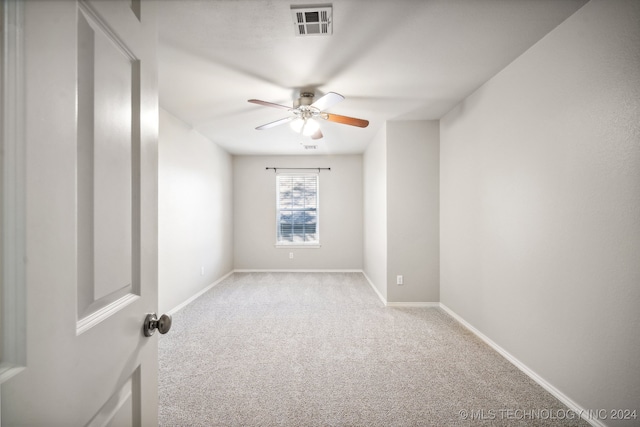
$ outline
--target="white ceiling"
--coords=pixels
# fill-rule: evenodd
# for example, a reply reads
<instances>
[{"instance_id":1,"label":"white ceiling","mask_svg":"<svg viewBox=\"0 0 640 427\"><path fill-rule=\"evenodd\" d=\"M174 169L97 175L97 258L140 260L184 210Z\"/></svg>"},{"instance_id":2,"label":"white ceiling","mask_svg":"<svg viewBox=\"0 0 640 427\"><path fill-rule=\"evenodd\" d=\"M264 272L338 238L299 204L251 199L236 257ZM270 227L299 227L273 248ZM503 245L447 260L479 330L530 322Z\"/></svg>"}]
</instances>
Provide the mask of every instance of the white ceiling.
<instances>
[{"instance_id":1,"label":"white ceiling","mask_svg":"<svg viewBox=\"0 0 640 427\"><path fill-rule=\"evenodd\" d=\"M318 1L240 0L165 0L158 2L160 42L159 61L161 106L233 154L329 154L362 153L385 120L438 119L582 6L587 0L333 0L333 34L329 36L295 37L290 5L318 4ZM318 150L305 150L302 144L316 143L295 133L286 125L259 131L254 127L288 116L287 111L247 103L252 98L290 106L298 95L300 88L314 88L317 96L330 91L342 94L347 98L327 111L371 121L367 129L322 121L323 139L317 141Z\"/></svg>"}]
</instances>

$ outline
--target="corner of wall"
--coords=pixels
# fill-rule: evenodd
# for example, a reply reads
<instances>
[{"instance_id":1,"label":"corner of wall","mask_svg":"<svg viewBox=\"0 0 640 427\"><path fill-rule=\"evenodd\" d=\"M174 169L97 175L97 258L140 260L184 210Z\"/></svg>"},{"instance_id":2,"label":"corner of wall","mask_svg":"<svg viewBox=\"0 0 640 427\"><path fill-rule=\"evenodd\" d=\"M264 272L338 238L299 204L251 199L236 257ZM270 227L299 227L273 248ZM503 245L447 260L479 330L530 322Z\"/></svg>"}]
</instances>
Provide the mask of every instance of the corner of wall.
<instances>
[{"instance_id":1,"label":"corner of wall","mask_svg":"<svg viewBox=\"0 0 640 427\"><path fill-rule=\"evenodd\" d=\"M363 271L369 282L382 300L386 302L387 294L387 171L386 149L387 126L385 122L367 148L363 156Z\"/></svg>"}]
</instances>

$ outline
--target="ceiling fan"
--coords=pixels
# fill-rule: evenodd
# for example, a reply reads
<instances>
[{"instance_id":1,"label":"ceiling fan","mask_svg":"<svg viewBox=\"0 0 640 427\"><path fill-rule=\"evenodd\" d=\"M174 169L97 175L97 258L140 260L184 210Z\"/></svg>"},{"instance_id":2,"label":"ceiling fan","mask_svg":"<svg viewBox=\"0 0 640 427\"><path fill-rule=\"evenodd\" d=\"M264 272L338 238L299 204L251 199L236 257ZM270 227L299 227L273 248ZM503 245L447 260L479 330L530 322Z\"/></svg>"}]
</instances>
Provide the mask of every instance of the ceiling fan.
<instances>
[{"instance_id":1,"label":"ceiling fan","mask_svg":"<svg viewBox=\"0 0 640 427\"><path fill-rule=\"evenodd\" d=\"M248 100L248 102L260 105L272 107L289 111L293 114L288 117L256 127L257 130L263 130L287 123L297 132L301 133L314 139L319 139L323 137L318 121L315 119L322 119L338 123L364 128L370 123L366 120L324 112L324 111L345 99L342 95L332 92L327 93L314 102L314 93L310 92L301 92L299 99L293 102L293 107L286 106L269 102L253 99Z\"/></svg>"}]
</instances>

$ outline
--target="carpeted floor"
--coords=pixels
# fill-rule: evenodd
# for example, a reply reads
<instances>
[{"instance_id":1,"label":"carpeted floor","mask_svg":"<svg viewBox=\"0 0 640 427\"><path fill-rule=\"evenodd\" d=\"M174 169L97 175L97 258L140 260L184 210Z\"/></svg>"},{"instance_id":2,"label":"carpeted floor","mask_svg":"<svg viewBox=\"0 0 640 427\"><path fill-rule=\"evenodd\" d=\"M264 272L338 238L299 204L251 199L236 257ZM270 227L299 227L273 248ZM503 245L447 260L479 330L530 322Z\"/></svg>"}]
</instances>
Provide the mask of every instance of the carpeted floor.
<instances>
[{"instance_id":1,"label":"carpeted floor","mask_svg":"<svg viewBox=\"0 0 640 427\"><path fill-rule=\"evenodd\" d=\"M160 339L159 412L161 426L437 426L492 425L588 426L574 413L439 308L390 308L383 305L360 273L235 273L175 315L171 332Z\"/></svg>"}]
</instances>

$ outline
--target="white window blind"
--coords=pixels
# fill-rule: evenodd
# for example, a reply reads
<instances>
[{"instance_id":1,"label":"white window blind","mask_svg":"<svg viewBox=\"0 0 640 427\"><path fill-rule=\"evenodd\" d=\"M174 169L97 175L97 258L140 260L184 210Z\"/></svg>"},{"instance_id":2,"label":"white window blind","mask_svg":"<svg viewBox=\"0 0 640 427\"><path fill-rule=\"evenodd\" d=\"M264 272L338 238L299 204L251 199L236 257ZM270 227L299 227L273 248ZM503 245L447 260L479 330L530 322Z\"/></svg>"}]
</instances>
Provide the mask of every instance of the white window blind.
<instances>
[{"instance_id":1,"label":"white window blind","mask_svg":"<svg viewBox=\"0 0 640 427\"><path fill-rule=\"evenodd\" d=\"M319 244L318 201L318 174L277 174L277 181L277 244L285 245L290 244L298 245L311 244Z\"/></svg>"}]
</instances>

